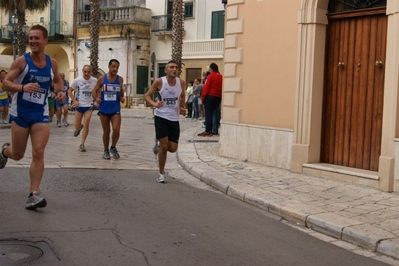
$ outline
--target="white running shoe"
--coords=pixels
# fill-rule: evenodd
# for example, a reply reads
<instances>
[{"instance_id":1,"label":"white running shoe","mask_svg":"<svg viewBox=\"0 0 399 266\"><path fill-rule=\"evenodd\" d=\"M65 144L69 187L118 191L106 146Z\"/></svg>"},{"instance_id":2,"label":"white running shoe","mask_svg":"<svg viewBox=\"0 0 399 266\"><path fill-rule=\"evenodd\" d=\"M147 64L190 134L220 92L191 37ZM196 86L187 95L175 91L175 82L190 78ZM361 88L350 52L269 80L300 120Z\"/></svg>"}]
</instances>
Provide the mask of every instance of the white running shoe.
<instances>
[{"instance_id":1,"label":"white running shoe","mask_svg":"<svg viewBox=\"0 0 399 266\"><path fill-rule=\"evenodd\" d=\"M36 208L42 208L46 206L47 204L46 200L44 198L40 197L39 196L40 193L36 191L32 193L31 194L28 198L28 200L26 204L25 208L29 210L36 210Z\"/></svg>"},{"instance_id":2,"label":"white running shoe","mask_svg":"<svg viewBox=\"0 0 399 266\"><path fill-rule=\"evenodd\" d=\"M159 173L159 175L157 179L155 180L159 183L165 183L165 179L164 174Z\"/></svg>"},{"instance_id":3,"label":"white running shoe","mask_svg":"<svg viewBox=\"0 0 399 266\"><path fill-rule=\"evenodd\" d=\"M9 146L10 146L10 143L6 142L7 143L4 143L0 151L0 169L4 168L7 163L8 159L9 158L6 158L3 154L4 150Z\"/></svg>"},{"instance_id":4,"label":"white running shoe","mask_svg":"<svg viewBox=\"0 0 399 266\"><path fill-rule=\"evenodd\" d=\"M113 155L114 159L119 159L120 157L120 156L115 146L114 148L112 148L110 149L110 153Z\"/></svg>"},{"instance_id":5,"label":"white running shoe","mask_svg":"<svg viewBox=\"0 0 399 266\"><path fill-rule=\"evenodd\" d=\"M158 141L155 137L155 143L153 148L153 152L156 156L158 153L160 148L160 144L159 139Z\"/></svg>"}]
</instances>

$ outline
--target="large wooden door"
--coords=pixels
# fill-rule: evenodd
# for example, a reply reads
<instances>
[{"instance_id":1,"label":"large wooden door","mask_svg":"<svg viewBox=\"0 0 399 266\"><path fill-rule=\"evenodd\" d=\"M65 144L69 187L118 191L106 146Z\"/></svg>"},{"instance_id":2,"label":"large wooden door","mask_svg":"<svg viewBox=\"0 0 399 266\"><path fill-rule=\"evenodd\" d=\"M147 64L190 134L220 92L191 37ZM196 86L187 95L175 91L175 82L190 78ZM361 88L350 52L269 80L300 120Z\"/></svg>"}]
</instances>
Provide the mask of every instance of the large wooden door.
<instances>
[{"instance_id":1,"label":"large wooden door","mask_svg":"<svg viewBox=\"0 0 399 266\"><path fill-rule=\"evenodd\" d=\"M325 79L323 101L323 112L321 154L321 162L369 170L378 171L378 165L381 147L383 96L386 46L387 18L384 8L366 10L365 11L347 12L330 16L327 31L327 41L326 56Z\"/></svg>"}]
</instances>

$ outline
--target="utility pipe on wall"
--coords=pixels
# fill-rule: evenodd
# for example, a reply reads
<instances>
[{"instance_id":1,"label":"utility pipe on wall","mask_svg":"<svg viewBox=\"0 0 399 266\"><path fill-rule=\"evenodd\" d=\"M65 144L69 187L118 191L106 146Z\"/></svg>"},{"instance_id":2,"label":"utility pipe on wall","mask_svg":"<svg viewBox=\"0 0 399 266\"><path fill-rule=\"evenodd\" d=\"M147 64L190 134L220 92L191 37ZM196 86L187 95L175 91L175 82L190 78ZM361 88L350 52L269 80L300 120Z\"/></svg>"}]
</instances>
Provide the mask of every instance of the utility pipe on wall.
<instances>
[{"instance_id":1,"label":"utility pipe on wall","mask_svg":"<svg viewBox=\"0 0 399 266\"><path fill-rule=\"evenodd\" d=\"M129 101L129 90L128 86L129 82L129 60L130 56L129 52L130 48L130 34L131 33L127 32L126 37L127 37L126 54L126 96L125 94L126 100L126 107L129 108L130 108Z\"/></svg>"}]
</instances>

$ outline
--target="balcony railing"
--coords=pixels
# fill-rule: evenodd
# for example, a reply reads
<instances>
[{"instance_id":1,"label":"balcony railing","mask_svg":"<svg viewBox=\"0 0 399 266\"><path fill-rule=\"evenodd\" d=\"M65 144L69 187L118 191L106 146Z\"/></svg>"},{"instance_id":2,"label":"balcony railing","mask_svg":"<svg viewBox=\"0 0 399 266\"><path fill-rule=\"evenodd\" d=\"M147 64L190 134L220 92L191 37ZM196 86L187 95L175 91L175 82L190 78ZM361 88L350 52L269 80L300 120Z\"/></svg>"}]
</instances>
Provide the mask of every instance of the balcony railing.
<instances>
[{"instance_id":1,"label":"balcony railing","mask_svg":"<svg viewBox=\"0 0 399 266\"><path fill-rule=\"evenodd\" d=\"M133 7L110 8L106 8L101 10L100 15L100 22L139 22L149 23L151 16L151 10L142 7L132 6ZM77 14L78 20L78 24L84 24L90 22L90 11L79 11Z\"/></svg>"},{"instance_id":2,"label":"balcony railing","mask_svg":"<svg viewBox=\"0 0 399 266\"><path fill-rule=\"evenodd\" d=\"M223 58L224 46L224 39L217 39L213 40L191 41L183 41L183 56L182 54L183 59L206 58Z\"/></svg>"},{"instance_id":3,"label":"balcony railing","mask_svg":"<svg viewBox=\"0 0 399 266\"><path fill-rule=\"evenodd\" d=\"M170 15L165 15L153 16L151 19L151 31L153 32L172 31L172 14L168 14Z\"/></svg>"},{"instance_id":4,"label":"balcony railing","mask_svg":"<svg viewBox=\"0 0 399 266\"><path fill-rule=\"evenodd\" d=\"M43 26L48 30L49 36L54 36L57 34L64 35L68 35L68 29L67 22L63 21L49 21L44 23L38 22L33 22L27 23L24 27L23 31L28 33L29 28L34 25L38 24ZM0 29L0 38L5 39L12 39L13 37L13 27L10 23L6 25L2 25Z\"/></svg>"}]
</instances>

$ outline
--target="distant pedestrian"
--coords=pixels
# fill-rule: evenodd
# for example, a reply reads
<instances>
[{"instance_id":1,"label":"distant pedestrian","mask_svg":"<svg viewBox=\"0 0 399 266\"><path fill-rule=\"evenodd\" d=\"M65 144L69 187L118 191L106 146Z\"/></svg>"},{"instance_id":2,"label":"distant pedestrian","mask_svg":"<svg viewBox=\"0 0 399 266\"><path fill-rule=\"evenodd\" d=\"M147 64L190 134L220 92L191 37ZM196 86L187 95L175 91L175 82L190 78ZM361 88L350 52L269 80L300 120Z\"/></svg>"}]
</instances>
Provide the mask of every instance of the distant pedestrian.
<instances>
[{"instance_id":1,"label":"distant pedestrian","mask_svg":"<svg viewBox=\"0 0 399 266\"><path fill-rule=\"evenodd\" d=\"M49 92L47 102L48 102L49 118L49 122L51 123L53 122L53 118L55 113L55 100L51 92L50 94ZM50 87L50 91L53 92L54 92L53 84L51 84Z\"/></svg>"},{"instance_id":2,"label":"distant pedestrian","mask_svg":"<svg viewBox=\"0 0 399 266\"><path fill-rule=\"evenodd\" d=\"M200 112L199 105L201 100L200 100L202 92L203 87L201 83L201 78L200 79L199 77L194 80L193 95L194 95L193 102L193 110L194 110L193 114L192 121L197 121L199 117Z\"/></svg>"},{"instance_id":3,"label":"distant pedestrian","mask_svg":"<svg viewBox=\"0 0 399 266\"><path fill-rule=\"evenodd\" d=\"M8 120L9 106L10 104L8 92L2 89L2 83L7 73L5 70L1 70L0 73L0 114L1 114L0 118L2 118L2 122L5 124L8 124Z\"/></svg>"},{"instance_id":4,"label":"distant pedestrian","mask_svg":"<svg viewBox=\"0 0 399 266\"><path fill-rule=\"evenodd\" d=\"M116 146L120 136L121 118L120 110L121 111L120 103L124 103L123 79L121 76L117 75L120 64L118 60L114 59L110 59L108 66L108 73L98 78L97 82L93 90L92 95L99 106L99 114L103 130L103 140L104 148L103 159L110 160L110 152L114 158L119 160L120 156L116 148ZM110 135L111 131L111 125L112 127L111 147L109 148Z\"/></svg>"},{"instance_id":5,"label":"distant pedestrian","mask_svg":"<svg viewBox=\"0 0 399 266\"><path fill-rule=\"evenodd\" d=\"M68 120L68 115L69 99L68 95L69 83L66 79L65 81L65 75L64 73L60 73L60 76L62 80L64 87L64 89L66 96L65 102L55 101L56 110L57 124L58 127L61 127L61 122L65 127L69 126ZM63 118L63 119L60 118L64 117Z\"/></svg>"},{"instance_id":6,"label":"distant pedestrian","mask_svg":"<svg viewBox=\"0 0 399 266\"><path fill-rule=\"evenodd\" d=\"M166 76L156 79L145 95L145 101L155 108L154 113L154 121L156 136L153 151L158 157L159 165L159 174L157 180L160 183L165 183L165 166L168 152L174 153L178 148L178 143L180 134L179 113L182 115L186 115L185 102L185 81L178 78L178 65L173 61L169 61L165 67ZM152 96L158 91L159 98L156 101L152 100Z\"/></svg>"},{"instance_id":7,"label":"distant pedestrian","mask_svg":"<svg viewBox=\"0 0 399 266\"><path fill-rule=\"evenodd\" d=\"M210 74L208 75L205 83L203 89L202 96L202 100L204 104L205 110L205 131L198 134L198 136L207 137L212 136L213 122L213 116L214 112L219 106L221 102L222 92L222 88L223 76L219 73L217 64L211 63L209 67Z\"/></svg>"},{"instance_id":8,"label":"distant pedestrian","mask_svg":"<svg viewBox=\"0 0 399 266\"><path fill-rule=\"evenodd\" d=\"M89 65L85 65L82 70L83 76L77 78L71 82L69 90L69 96L72 100L75 111L75 127L74 136L77 137L80 133L83 127L82 139L79 148L79 152L86 152L85 142L87 138L89 131L89 126L92 115L93 107L93 98L92 93L95 86L97 82L97 79L91 76L92 72L92 67ZM81 122L83 117L83 123Z\"/></svg>"},{"instance_id":9,"label":"distant pedestrian","mask_svg":"<svg viewBox=\"0 0 399 266\"><path fill-rule=\"evenodd\" d=\"M186 118L192 118L193 108L193 97L194 99L193 88L194 83L193 81L189 81L188 84L186 91L186 96L185 94L186 101L187 113L188 111Z\"/></svg>"},{"instance_id":10,"label":"distant pedestrian","mask_svg":"<svg viewBox=\"0 0 399 266\"><path fill-rule=\"evenodd\" d=\"M3 89L14 94L10 114L12 143L4 143L1 149L0 156L0 169L4 168L9 158L15 160L20 160L24 157L28 142L29 136L31 140L32 150L32 161L29 168L30 182L30 193L25 208L31 210L47 206L47 201L43 198L39 196L39 189L44 170L44 151L50 135L49 118L49 111L47 107L47 97L50 93L51 82L54 86L55 100L64 101L66 97L64 91L63 84L58 72L58 62L43 52L48 41L48 32L46 28L41 25L35 25L30 28L28 36L28 40L31 51L17 58L12 64L8 73L3 82Z\"/></svg>"},{"instance_id":11,"label":"distant pedestrian","mask_svg":"<svg viewBox=\"0 0 399 266\"><path fill-rule=\"evenodd\" d=\"M203 126L204 128L205 126L205 109L204 105L202 101L202 90L201 92L201 97L199 97L199 119L204 119ZM203 73L203 78L201 83L202 85L202 89L203 91L203 87L206 81L207 77L210 73L211 72L207 71Z\"/></svg>"}]
</instances>

